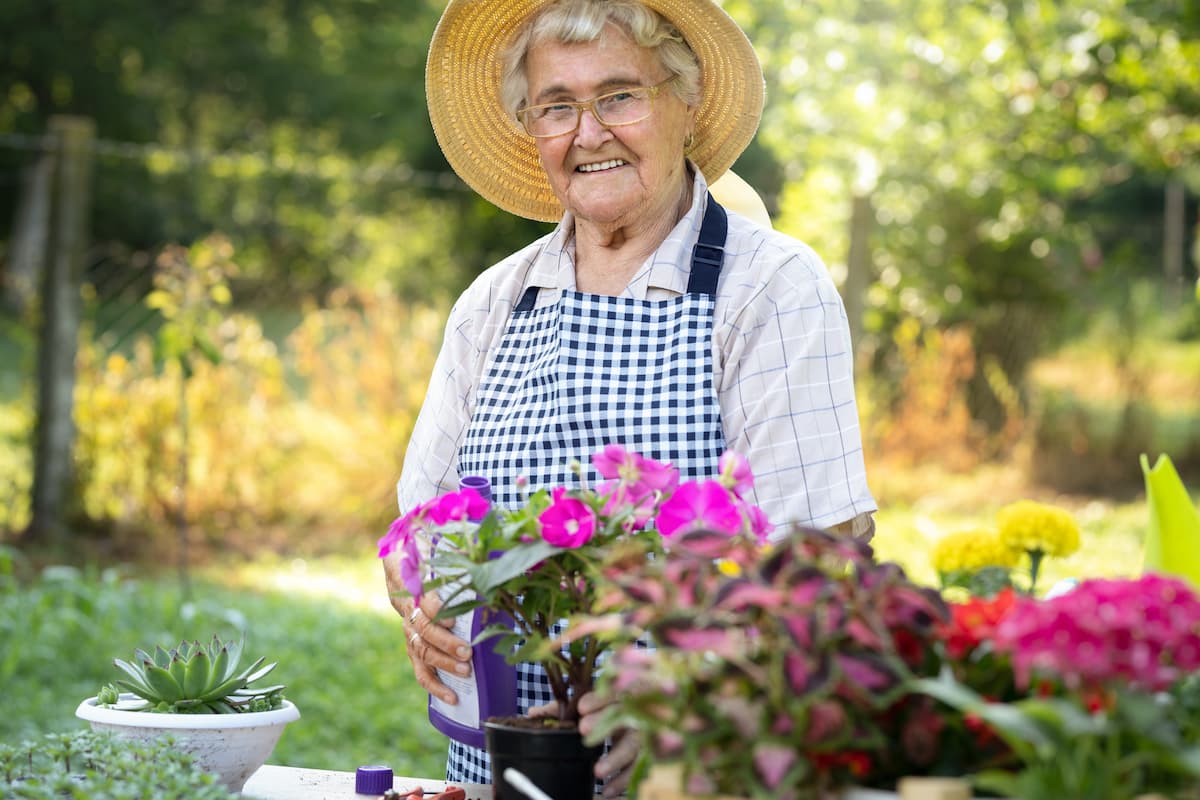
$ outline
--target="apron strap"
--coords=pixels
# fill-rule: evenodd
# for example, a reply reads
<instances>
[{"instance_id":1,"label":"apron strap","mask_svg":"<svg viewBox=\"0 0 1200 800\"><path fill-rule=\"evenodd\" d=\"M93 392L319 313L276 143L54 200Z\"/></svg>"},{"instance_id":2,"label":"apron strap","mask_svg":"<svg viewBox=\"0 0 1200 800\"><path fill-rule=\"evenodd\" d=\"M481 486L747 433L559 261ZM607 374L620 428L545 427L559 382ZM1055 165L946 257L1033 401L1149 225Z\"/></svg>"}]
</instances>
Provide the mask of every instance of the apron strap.
<instances>
[{"instance_id":1,"label":"apron strap","mask_svg":"<svg viewBox=\"0 0 1200 800\"><path fill-rule=\"evenodd\" d=\"M723 261L727 230L727 216L725 211L709 193L707 197L706 208L697 242L693 251L691 270L687 293L715 295L719 276Z\"/></svg>"},{"instance_id":2,"label":"apron strap","mask_svg":"<svg viewBox=\"0 0 1200 800\"><path fill-rule=\"evenodd\" d=\"M724 209L709 193L707 197L706 208L697 242L694 246L687 293L715 295L719 276L723 261L727 230L727 215ZM519 313L532 311L535 306L538 293L538 286L529 286L512 312Z\"/></svg>"},{"instance_id":3,"label":"apron strap","mask_svg":"<svg viewBox=\"0 0 1200 800\"><path fill-rule=\"evenodd\" d=\"M519 313L532 311L535 306L538 293L538 286L529 286L522 296L520 301L515 307L513 313Z\"/></svg>"}]
</instances>

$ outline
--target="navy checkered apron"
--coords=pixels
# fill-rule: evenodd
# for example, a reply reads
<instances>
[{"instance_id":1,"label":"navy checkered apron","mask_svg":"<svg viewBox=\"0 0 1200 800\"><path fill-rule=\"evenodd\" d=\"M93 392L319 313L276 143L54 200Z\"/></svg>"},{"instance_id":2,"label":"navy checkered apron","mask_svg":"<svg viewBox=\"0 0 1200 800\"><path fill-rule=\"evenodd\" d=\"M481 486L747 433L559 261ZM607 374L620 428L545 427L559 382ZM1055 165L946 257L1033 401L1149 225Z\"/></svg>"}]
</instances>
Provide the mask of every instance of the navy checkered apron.
<instances>
[{"instance_id":1,"label":"navy checkered apron","mask_svg":"<svg viewBox=\"0 0 1200 800\"><path fill-rule=\"evenodd\" d=\"M476 408L459 455L459 475L483 475L491 480L494 502L515 507L531 489L577 483L569 464L575 460L584 465L593 484L601 479L590 463L591 455L608 444L620 444L629 451L676 465L683 481L714 476L725 443L712 374L713 307L727 230L726 212L710 196L693 256L687 294L665 301L647 301L566 291L558 303L535 309L537 287L530 287L519 302L478 387ZM486 751L451 740L447 765L447 781L491 784L490 763ZM521 713L553 699L545 672L535 664L518 665L518 707ZM519 475L529 480L526 491L516 487Z\"/></svg>"}]
</instances>

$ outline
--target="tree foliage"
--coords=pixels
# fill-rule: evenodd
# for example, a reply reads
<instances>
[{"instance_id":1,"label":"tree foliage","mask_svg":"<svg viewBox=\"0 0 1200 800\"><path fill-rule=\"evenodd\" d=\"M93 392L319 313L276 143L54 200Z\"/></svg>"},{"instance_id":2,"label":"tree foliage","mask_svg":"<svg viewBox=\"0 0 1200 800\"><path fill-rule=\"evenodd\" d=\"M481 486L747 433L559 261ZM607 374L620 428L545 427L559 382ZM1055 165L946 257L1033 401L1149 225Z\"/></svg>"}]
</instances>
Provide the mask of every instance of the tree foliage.
<instances>
[{"instance_id":1,"label":"tree foliage","mask_svg":"<svg viewBox=\"0 0 1200 800\"><path fill-rule=\"evenodd\" d=\"M1019 379L1032 356L1069 332L1072 315L1086 314L1088 297L1162 268L1162 186L1168 177L1185 182L1194 196L1200 187L1200 8L1183 0L1105 0L1101 2L878 0L850 5L823 0L801 3L735 1L726 6L746 27L768 72L768 103L760 137L785 166L779 225L809 240L834 263L845 253L850 195L869 195L876 213L870 248L875 272L867 300L868 350L891 352L891 333L905 316L939 327L967 321L977 329L977 353Z\"/></svg>"},{"instance_id":2,"label":"tree foliage","mask_svg":"<svg viewBox=\"0 0 1200 800\"><path fill-rule=\"evenodd\" d=\"M809 240L836 268L847 248L846 220L852 194L869 195L876 215L871 248L874 276L867 300L868 349L884 353L900 319L916 318L926 325L974 324L977 352L1017 378L1033 354L1067 332L1081 301L1160 268L1162 185L1170 177L1200 194L1200 7L1189 0L877 0L848 4L824 0L727 0L725 6L750 34L768 75L768 103L759 136L735 168L764 194L781 228ZM142 250L168 241L193 242L218 229L236 245L247 278L280 280L298 290L386 282L408 296L455 292L482 268L545 230L544 226L508 216L476 197L452 176L436 145L424 107L424 58L442 0L272 0L262 1L9 0L0 11L0 131L39 135L54 112L95 117L103 145L97 152L93 230L96 239ZM0 146L0 179L10 184L30 153ZM16 192L0 192L0 214L11 219Z\"/></svg>"}]
</instances>

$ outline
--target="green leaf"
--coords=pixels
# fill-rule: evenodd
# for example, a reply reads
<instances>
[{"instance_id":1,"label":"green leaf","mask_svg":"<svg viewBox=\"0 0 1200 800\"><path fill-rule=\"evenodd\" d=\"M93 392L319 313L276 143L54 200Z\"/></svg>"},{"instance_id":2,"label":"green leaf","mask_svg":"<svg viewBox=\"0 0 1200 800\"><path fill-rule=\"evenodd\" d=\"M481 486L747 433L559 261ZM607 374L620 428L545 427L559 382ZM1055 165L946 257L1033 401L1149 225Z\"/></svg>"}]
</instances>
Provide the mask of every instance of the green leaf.
<instances>
[{"instance_id":1,"label":"green leaf","mask_svg":"<svg viewBox=\"0 0 1200 800\"><path fill-rule=\"evenodd\" d=\"M145 669L146 681L155 693L157 698L170 703L183 699L183 688L175 679L169 671L153 664L146 664Z\"/></svg>"},{"instance_id":2,"label":"green leaf","mask_svg":"<svg viewBox=\"0 0 1200 800\"><path fill-rule=\"evenodd\" d=\"M471 584L482 594L489 593L513 578L520 576L541 562L564 550L541 540L510 549L498 558L484 563L472 565L469 570Z\"/></svg>"},{"instance_id":3,"label":"green leaf","mask_svg":"<svg viewBox=\"0 0 1200 800\"><path fill-rule=\"evenodd\" d=\"M131 664L120 659L114 659L114 665L129 676L129 681L117 680L119 685L146 699L150 699L155 696L154 690L147 681L143 671Z\"/></svg>"},{"instance_id":4,"label":"green leaf","mask_svg":"<svg viewBox=\"0 0 1200 800\"><path fill-rule=\"evenodd\" d=\"M212 661L211 674L211 685L214 686L224 682L230 678L237 664L231 664L229 651L227 646L221 645L218 649Z\"/></svg>"},{"instance_id":5,"label":"green leaf","mask_svg":"<svg viewBox=\"0 0 1200 800\"><path fill-rule=\"evenodd\" d=\"M183 686L185 697L193 698L202 696L215 682L212 672L212 664L206 651L201 650L197 653L187 662Z\"/></svg>"},{"instance_id":6,"label":"green leaf","mask_svg":"<svg viewBox=\"0 0 1200 800\"><path fill-rule=\"evenodd\" d=\"M244 680L247 684L252 683L260 679L272 671L275 667L277 662L273 662L268 664L252 674L247 675ZM252 666L247 669L245 674L253 670L265 659L260 657Z\"/></svg>"}]
</instances>

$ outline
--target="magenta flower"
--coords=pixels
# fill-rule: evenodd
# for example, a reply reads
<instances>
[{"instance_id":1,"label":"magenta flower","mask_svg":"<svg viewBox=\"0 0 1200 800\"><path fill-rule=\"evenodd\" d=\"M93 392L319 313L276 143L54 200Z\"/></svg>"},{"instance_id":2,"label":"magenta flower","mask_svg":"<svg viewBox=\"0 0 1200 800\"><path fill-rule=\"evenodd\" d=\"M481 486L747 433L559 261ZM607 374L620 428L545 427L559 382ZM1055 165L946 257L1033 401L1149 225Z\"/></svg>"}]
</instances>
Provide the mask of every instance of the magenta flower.
<instances>
[{"instance_id":1,"label":"magenta flower","mask_svg":"<svg viewBox=\"0 0 1200 800\"><path fill-rule=\"evenodd\" d=\"M729 491L715 479L702 482L690 482L680 485L668 500L661 505L657 522L659 530L664 538L670 538L684 532L700 528L709 528L732 536L740 532L743 524L742 516L736 501Z\"/></svg>"},{"instance_id":2,"label":"magenta flower","mask_svg":"<svg viewBox=\"0 0 1200 800\"><path fill-rule=\"evenodd\" d=\"M566 491L565 487L558 487L552 491L552 504L539 515L538 519L542 527L542 536L544 540L553 545L566 548L578 548L590 540L596 528L596 518L591 509L581 500L565 497Z\"/></svg>"},{"instance_id":3,"label":"magenta flower","mask_svg":"<svg viewBox=\"0 0 1200 800\"><path fill-rule=\"evenodd\" d=\"M418 524L427 508L426 504L422 504L392 522L388 531L378 542L380 559L386 557L397 549L401 551L400 569L402 582L407 590L419 603L422 592L421 558L416 538Z\"/></svg>"},{"instance_id":4,"label":"magenta flower","mask_svg":"<svg viewBox=\"0 0 1200 800\"><path fill-rule=\"evenodd\" d=\"M442 525L452 521L461 521L465 519L481 519L488 511L491 504L474 489L468 487L455 492L446 493L435 499L429 506L429 518L436 525Z\"/></svg>"},{"instance_id":5,"label":"magenta flower","mask_svg":"<svg viewBox=\"0 0 1200 800\"><path fill-rule=\"evenodd\" d=\"M1028 686L1035 674L1057 676L1070 688L1090 688L1112 683L1130 684L1149 691L1165 690L1181 677L1200 668L1200 598L1182 580L1149 573L1138 579L1091 579L1083 582L1070 592L1047 600L1026 600L1015 606L996 628L994 643L997 651L1009 653L1019 684Z\"/></svg>"},{"instance_id":6,"label":"magenta flower","mask_svg":"<svg viewBox=\"0 0 1200 800\"><path fill-rule=\"evenodd\" d=\"M419 605L423 591L423 573L420 553L415 536L409 536L400 545L401 553L400 570L402 582L406 590L413 596L415 603Z\"/></svg>"},{"instance_id":7,"label":"magenta flower","mask_svg":"<svg viewBox=\"0 0 1200 800\"><path fill-rule=\"evenodd\" d=\"M636 494L659 492L668 493L678 485L678 471L671 465L656 461L627 451L620 445L611 444L592 455L592 463L601 476L607 479L617 479L630 488L636 487Z\"/></svg>"},{"instance_id":8,"label":"magenta flower","mask_svg":"<svg viewBox=\"0 0 1200 800\"><path fill-rule=\"evenodd\" d=\"M627 512L632 515L625 524L626 528L632 530L641 530L652 519L658 498L657 494L639 485L629 486L618 480L608 480L596 487L597 494L608 497L601 514L610 519Z\"/></svg>"},{"instance_id":9,"label":"magenta flower","mask_svg":"<svg viewBox=\"0 0 1200 800\"><path fill-rule=\"evenodd\" d=\"M426 504L421 504L392 522L386 534L378 540L378 558L384 558L391 554L405 539L413 536L417 522L426 509Z\"/></svg>"},{"instance_id":10,"label":"magenta flower","mask_svg":"<svg viewBox=\"0 0 1200 800\"><path fill-rule=\"evenodd\" d=\"M770 534L776 528L761 508L752 504L740 501L743 514L749 522L751 532L760 545L767 542Z\"/></svg>"},{"instance_id":11,"label":"magenta flower","mask_svg":"<svg viewBox=\"0 0 1200 800\"><path fill-rule=\"evenodd\" d=\"M719 459L719 481L740 497L753 487L753 476L748 461L740 454L731 450L726 450Z\"/></svg>"}]
</instances>

